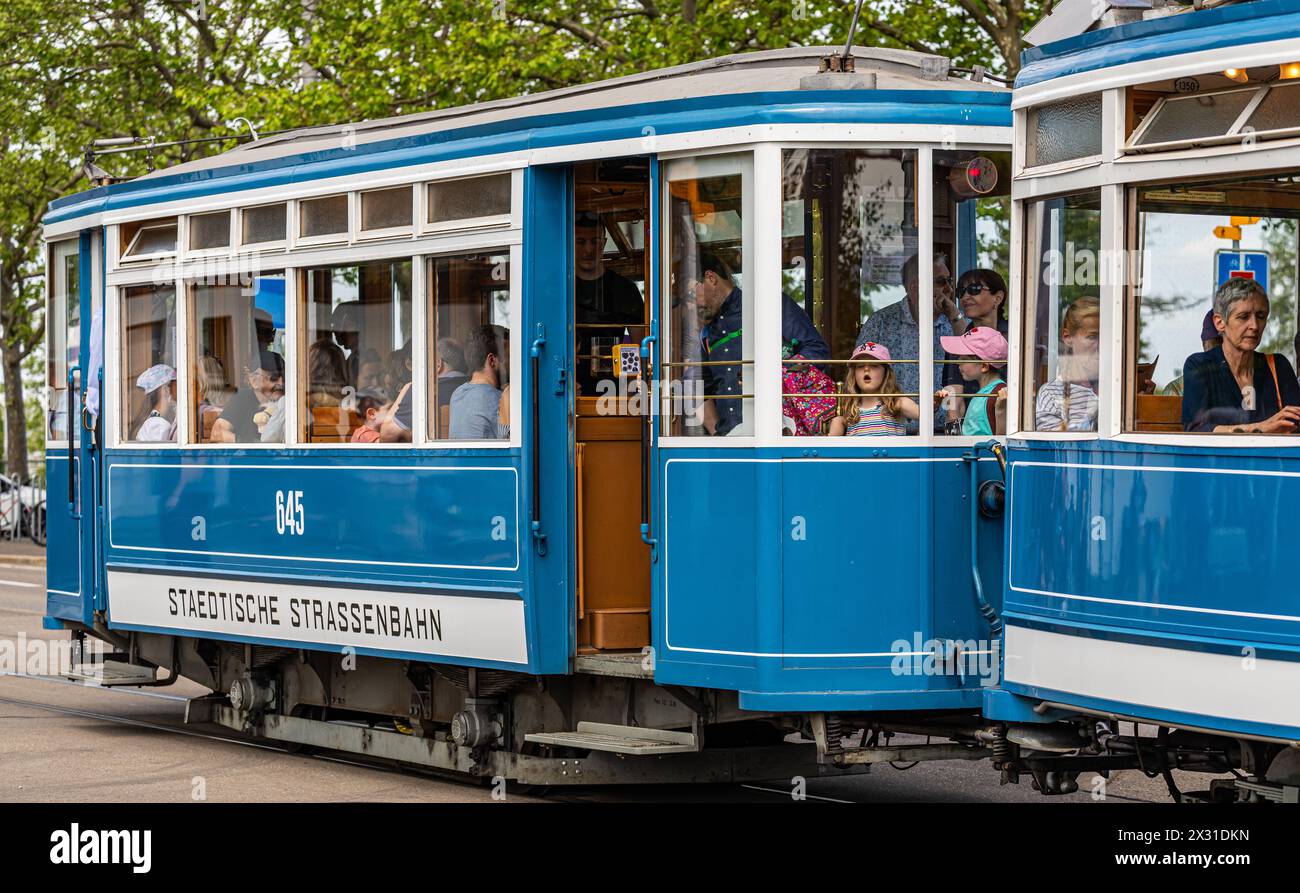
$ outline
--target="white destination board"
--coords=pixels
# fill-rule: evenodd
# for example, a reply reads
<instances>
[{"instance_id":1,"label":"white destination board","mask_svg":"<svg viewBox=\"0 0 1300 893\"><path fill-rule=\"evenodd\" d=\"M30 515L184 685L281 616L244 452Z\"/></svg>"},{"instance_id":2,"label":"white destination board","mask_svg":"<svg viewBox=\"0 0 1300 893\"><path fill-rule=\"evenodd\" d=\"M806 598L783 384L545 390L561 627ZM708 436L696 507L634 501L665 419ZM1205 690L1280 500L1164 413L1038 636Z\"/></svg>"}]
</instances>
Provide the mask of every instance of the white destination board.
<instances>
[{"instance_id":1,"label":"white destination board","mask_svg":"<svg viewBox=\"0 0 1300 893\"><path fill-rule=\"evenodd\" d=\"M110 623L188 631L200 636L206 632L240 637L341 646L527 664L527 649L523 601L514 598L482 597L307 585L284 582L223 579L180 570L166 573L145 573L109 569L107 576Z\"/></svg>"}]
</instances>

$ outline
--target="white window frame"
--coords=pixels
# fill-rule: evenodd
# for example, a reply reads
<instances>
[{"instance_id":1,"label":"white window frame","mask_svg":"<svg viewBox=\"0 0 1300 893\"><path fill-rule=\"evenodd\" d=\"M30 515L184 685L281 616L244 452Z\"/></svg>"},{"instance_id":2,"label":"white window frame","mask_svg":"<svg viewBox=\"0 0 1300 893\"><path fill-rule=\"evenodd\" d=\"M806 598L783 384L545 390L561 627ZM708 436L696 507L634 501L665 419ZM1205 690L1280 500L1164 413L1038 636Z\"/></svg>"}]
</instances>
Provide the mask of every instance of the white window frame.
<instances>
[{"instance_id":1,"label":"white window frame","mask_svg":"<svg viewBox=\"0 0 1300 893\"><path fill-rule=\"evenodd\" d=\"M423 234L436 234L469 230L509 228L519 219L520 213L516 198L522 183L522 170L503 170L464 176L446 177L422 182L417 189L419 232ZM428 220L430 206L429 195L431 187L457 181L503 176L510 176L511 195L509 212L502 215L491 215L433 223Z\"/></svg>"},{"instance_id":2,"label":"white window frame","mask_svg":"<svg viewBox=\"0 0 1300 893\"><path fill-rule=\"evenodd\" d=\"M670 347L667 333L672 312L670 291L671 233L663 224L671 207L669 184L673 181L737 175L742 178L742 254L746 270L742 292L743 319L742 358L753 358L753 363L745 365L745 387L754 397L742 403L746 416L752 416L750 432L724 436L660 434L658 445L667 448L753 448L759 444L764 428L772 428L779 436L780 416L780 396L773 388L755 388L756 382L779 380L779 353L763 357L756 349L758 345L780 341L779 315L773 333L770 314L757 315L754 308L771 299L769 292L775 291L778 308L780 299L779 252L779 230L776 234L778 253L766 258L759 253L761 228L756 226L757 208L764 208L765 216L780 215L779 151L771 144L739 147L722 152L690 154L662 162L660 190L660 294L653 298L660 302L660 356L670 364L682 361ZM671 419L674 401L668 387L661 387L659 411L663 420ZM777 175L775 195L766 195L770 182L774 169ZM664 370L660 367L655 374L662 384ZM772 242L772 235L763 233L763 242ZM773 259L777 267L775 279L771 274ZM669 367L671 379L680 367Z\"/></svg>"},{"instance_id":3,"label":"white window frame","mask_svg":"<svg viewBox=\"0 0 1300 893\"><path fill-rule=\"evenodd\" d=\"M193 214L181 215L181 225L183 230L182 255L185 259L215 257L227 257L235 250L236 236L234 219L235 215L230 208L211 212L198 212ZM194 248L191 244L191 235L190 222L197 217L215 216L223 213L227 216L227 234L228 244L222 247L206 248Z\"/></svg>"},{"instance_id":4,"label":"white window frame","mask_svg":"<svg viewBox=\"0 0 1300 893\"><path fill-rule=\"evenodd\" d=\"M352 234L357 227L354 211L354 203L351 193L343 191L313 196L301 197L293 202L290 224L291 244L294 249L306 247L346 245L352 242ZM343 198L347 210L344 228L341 232L307 236L301 235L301 217L303 204L329 198Z\"/></svg>"},{"instance_id":5,"label":"white window frame","mask_svg":"<svg viewBox=\"0 0 1300 893\"><path fill-rule=\"evenodd\" d=\"M1105 123L1107 110L1110 100L1107 95L1108 91L1085 90L1072 95L1047 99L1034 105L1016 109L1013 115L1014 143L1015 149L1013 153L1014 177L1031 176L1044 176L1097 165L1105 161ZM1101 107L1101 114L1097 126L1102 129L1100 152L1040 165L1030 165L1029 153L1031 117L1043 108L1094 94L1098 95Z\"/></svg>"},{"instance_id":6,"label":"white window frame","mask_svg":"<svg viewBox=\"0 0 1300 893\"><path fill-rule=\"evenodd\" d=\"M234 250L238 253L283 251L287 250L289 243L290 215L292 202L286 199L235 206L233 209L235 220L235 233L237 237L234 243ZM244 216L247 211L281 205L285 207L285 233L281 239L255 243L244 241Z\"/></svg>"},{"instance_id":7,"label":"white window frame","mask_svg":"<svg viewBox=\"0 0 1300 893\"><path fill-rule=\"evenodd\" d=\"M75 236L49 242L45 247L49 266L45 280L46 359L47 372L42 383L43 414L42 422L46 439L47 453L55 447L68 447L69 438L53 439L50 435L50 420L54 407L49 404L50 398L64 392L67 403L66 422L69 435L73 440L79 440L81 406L73 406L67 383L67 319L66 315L67 287L63 258L80 254L80 238ZM65 360L59 385L49 385L49 370L55 365L55 355ZM84 275L86 271L81 271L78 260L78 276ZM61 304L62 308L56 313L55 308ZM89 324L85 319L80 324Z\"/></svg>"},{"instance_id":8,"label":"white window frame","mask_svg":"<svg viewBox=\"0 0 1300 893\"><path fill-rule=\"evenodd\" d=\"M1161 97L1124 144L1124 153L1135 155L1147 155L1190 148L1206 147L1231 143L1243 139L1242 129L1264 100L1275 90L1291 90L1300 91L1300 81L1281 82L1232 88L1185 96L1181 95ZM1139 140L1153 125L1160 112L1171 102L1187 102L1200 97L1252 92L1256 93L1226 131L1217 135L1139 145ZM1300 125L1293 127L1251 132L1250 136L1255 140L1274 140L1300 135ZM1300 93L1296 93L1292 100L1300 103Z\"/></svg>"},{"instance_id":9,"label":"white window frame","mask_svg":"<svg viewBox=\"0 0 1300 893\"><path fill-rule=\"evenodd\" d=\"M353 215L351 219L354 241L370 241L411 237L415 230L415 222L418 211L418 184L399 183L378 186L353 192L351 202ZM365 196L375 193L399 190L404 187L409 188L411 196L411 223L402 226L381 228L367 230L363 228L363 204Z\"/></svg>"},{"instance_id":10,"label":"white window frame","mask_svg":"<svg viewBox=\"0 0 1300 893\"><path fill-rule=\"evenodd\" d=\"M180 251L183 236L180 224L180 216L172 218L151 219L141 222L137 230L127 245L121 249L120 263L132 265L151 263L177 257ZM148 230L164 228L168 226L176 227L176 239L174 247L171 251L155 252L144 254L132 254L132 250L140 241L143 234Z\"/></svg>"}]
</instances>

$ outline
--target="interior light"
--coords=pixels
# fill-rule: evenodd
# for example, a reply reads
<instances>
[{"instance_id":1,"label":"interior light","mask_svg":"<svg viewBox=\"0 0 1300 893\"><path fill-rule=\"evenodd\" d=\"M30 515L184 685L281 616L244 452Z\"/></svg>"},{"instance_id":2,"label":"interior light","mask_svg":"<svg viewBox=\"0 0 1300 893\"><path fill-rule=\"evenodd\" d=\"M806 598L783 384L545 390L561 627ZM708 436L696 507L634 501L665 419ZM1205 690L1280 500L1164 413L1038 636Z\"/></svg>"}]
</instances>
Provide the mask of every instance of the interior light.
<instances>
[{"instance_id":1,"label":"interior light","mask_svg":"<svg viewBox=\"0 0 1300 893\"><path fill-rule=\"evenodd\" d=\"M1247 70L1236 68L1228 68L1223 71L1223 75L1229 79L1239 83L1245 83L1249 80Z\"/></svg>"},{"instance_id":2,"label":"interior light","mask_svg":"<svg viewBox=\"0 0 1300 893\"><path fill-rule=\"evenodd\" d=\"M1300 62L1293 62L1284 64L1280 66L1280 75L1281 79L1300 79Z\"/></svg>"}]
</instances>

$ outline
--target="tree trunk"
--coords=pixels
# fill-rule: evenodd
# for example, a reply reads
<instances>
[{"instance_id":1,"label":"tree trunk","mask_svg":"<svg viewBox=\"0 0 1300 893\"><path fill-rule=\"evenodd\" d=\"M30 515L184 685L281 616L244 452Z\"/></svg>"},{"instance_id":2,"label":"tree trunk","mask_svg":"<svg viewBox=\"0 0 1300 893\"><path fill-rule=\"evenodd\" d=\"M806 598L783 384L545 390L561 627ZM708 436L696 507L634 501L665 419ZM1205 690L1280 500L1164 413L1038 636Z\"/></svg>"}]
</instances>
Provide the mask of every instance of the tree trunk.
<instances>
[{"instance_id":1,"label":"tree trunk","mask_svg":"<svg viewBox=\"0 0 1300 893\"><path fill-rule=\"evenodd\" d=\"M27 434L22 373L22 357L15 347L6 342L0 345L0 353L3 359L4 387L5 447L5 464L7 476L24 482L29 478L28 463Z\"/></svg>"}]
</instances>

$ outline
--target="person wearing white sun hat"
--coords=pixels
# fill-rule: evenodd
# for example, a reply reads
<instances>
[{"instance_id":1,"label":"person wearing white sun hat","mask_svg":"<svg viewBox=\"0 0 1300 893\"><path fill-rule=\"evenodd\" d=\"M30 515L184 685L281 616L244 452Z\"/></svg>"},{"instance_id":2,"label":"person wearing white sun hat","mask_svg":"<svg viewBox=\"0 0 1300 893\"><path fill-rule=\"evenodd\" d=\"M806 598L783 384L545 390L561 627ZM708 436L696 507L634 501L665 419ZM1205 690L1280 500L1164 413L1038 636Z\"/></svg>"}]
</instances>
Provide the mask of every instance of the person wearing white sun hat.
<instances>
[{"instance_id":1,"label":"person wearing white sun hat","mask_svg":"<svg viewBox=\"0 0 1300 893\"><path fill-rule=\"evenodd\" d=\"M144 410L147 414L138 424L134 440L138 442L174 442L176 434L175 409L175 370L167 364L158 364L148 368L137 378L136 385L147 395Z\"/></svg>"}]
</instances>

